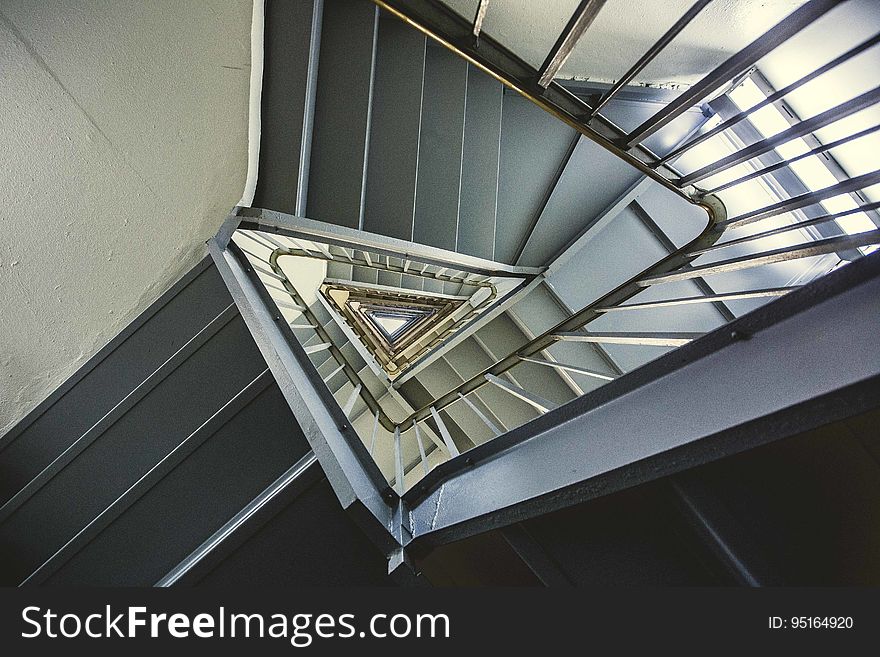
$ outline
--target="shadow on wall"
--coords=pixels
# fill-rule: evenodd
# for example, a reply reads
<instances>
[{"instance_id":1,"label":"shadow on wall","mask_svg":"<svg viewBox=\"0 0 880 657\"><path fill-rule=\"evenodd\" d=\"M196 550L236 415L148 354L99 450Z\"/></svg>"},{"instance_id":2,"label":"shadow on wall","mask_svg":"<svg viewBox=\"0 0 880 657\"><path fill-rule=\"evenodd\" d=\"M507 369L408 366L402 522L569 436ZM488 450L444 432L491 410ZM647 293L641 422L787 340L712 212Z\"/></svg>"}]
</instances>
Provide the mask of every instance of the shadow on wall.
<instances>
[{"instance_id":1,"label":"shadow on wall","mask_svg":"<svg viewBox=\"0 0 880 657\"><path fill-rule=\"evenodd\" d=\"M39 402L204 255L204 244L244 190L248 160L248 100L250 84L251 1L212 3L155 2L122 6L113 2L4 0L0 9L0 85L0 132L4 140L0 163L6 185L0 220L5 232L0 249L0 345L0 434Z\"/></svg>"}]
</instances>

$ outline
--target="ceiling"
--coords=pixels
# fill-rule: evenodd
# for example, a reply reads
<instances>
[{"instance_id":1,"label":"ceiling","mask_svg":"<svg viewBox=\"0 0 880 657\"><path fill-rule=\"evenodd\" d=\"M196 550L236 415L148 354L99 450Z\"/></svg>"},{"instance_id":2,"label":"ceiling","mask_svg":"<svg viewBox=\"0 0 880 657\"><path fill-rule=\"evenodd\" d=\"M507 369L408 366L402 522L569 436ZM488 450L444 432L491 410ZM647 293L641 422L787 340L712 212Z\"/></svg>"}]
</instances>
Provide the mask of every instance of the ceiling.
<instances>
[{"instance_id":1,"label":"ceiling","mask_svg":"<svg viewBox=\"0 0 880 657\"><path fill-rule=\"evenodd\" d=\"M113 0L4 0L0 6L0 169L3 173L4 203L0 211L0 295L0 433L46 396L204 255L204 245L230 208L241 198L247 174L251 1L195 2L156 0L146 3L120 3Z\"/></svg>"},{"instance_id":2,"label":"ceiling","mask_svg":"<svg viewBox=\"0 0 880 657\"><path fill-rule=\"evenodd\" d=\"M691 84L735 52L741 49L806 0L714 0L636 79L636 83L674 87ZM607 0L597 17L560 71L560 78L614 82L693 5L695 0L658 0L634 2L630 0ZM490 0L483 25L484 32L506 46L535 67L540 65L581 0ZM479 0L443 0L451 7L469 19L473 18Z\"/></svg>"}]
</instances>

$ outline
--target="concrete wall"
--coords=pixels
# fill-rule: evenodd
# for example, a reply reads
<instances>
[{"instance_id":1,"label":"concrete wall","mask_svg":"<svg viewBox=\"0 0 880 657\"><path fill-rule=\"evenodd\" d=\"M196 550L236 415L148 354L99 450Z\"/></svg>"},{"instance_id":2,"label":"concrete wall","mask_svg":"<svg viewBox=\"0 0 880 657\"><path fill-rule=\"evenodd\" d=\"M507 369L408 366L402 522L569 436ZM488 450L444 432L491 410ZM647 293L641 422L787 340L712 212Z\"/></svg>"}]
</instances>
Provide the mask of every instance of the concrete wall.
<instances>
[{"instance_id":1,"label":"concrete wall","mask_svg":"<svg viewBox=\"0 0 880 657\"><path fill-rule=\"evenodd\" d=\"M32 408L204 255L203 244L242 195L247 170L251 5L249 0L121 2L117 0L4 0L0 8L0 176L4 197L0 220L0 433Z\"/></svg>"},{"instance_id":2,"label":"concrete wall","mask_svg":"<svg viewBox=\"0 0 880 657\"><path fill-rule=\"evenodd\" d=\"M0 440L0 585L26 584L149 586L161 580L281 476L286 482L252 514L182 577L179 583L221 585L245 581L251 585L388 584L386 560L341 507L317 462L309 460L310 447L240 315L218 271L207 257L142 313L130 329L125 330Z\"/></svg>"}]
</instances>

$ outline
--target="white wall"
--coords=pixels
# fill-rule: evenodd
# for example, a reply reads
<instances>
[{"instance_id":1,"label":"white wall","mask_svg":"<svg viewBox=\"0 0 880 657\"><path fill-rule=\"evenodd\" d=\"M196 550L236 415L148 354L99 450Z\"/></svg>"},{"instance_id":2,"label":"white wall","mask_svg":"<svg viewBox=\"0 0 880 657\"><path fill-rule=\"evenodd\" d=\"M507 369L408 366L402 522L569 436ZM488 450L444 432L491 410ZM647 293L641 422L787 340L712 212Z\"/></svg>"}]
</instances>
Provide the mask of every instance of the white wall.
<instances>
[{"instance_id":1,"label":"white wall","mask_svg":"<svg viewBox=\"0 0 880 657\"><path fill-rule=\"evenodd\" d=\"M0 432L30 410L204 255L204 243L243 193L247 167L251 5L250 0L153 0L146 2L111 0L4 0L0 6L0 180L4 199L0 212Z\"/></svg>"},{"instance_id":2,"label":"white wall","mask_svg":"<svg viewBox=\"0 0 880 657\"><path fill-rule=\"evenodd\" d=\"M636 79L636 83L669 86L690 85L787 15L806 0L715 0L696 17L691 23ZM610 82L616 80L694 4L695 0L607 0L592 25L576 46L560 72L560 77ZM579 4L579 0L491 0L483 24L484 31L536 67L540 65ZM472 19L479 0L443 0L462 15Z\"/></svg>"}]
</instances>

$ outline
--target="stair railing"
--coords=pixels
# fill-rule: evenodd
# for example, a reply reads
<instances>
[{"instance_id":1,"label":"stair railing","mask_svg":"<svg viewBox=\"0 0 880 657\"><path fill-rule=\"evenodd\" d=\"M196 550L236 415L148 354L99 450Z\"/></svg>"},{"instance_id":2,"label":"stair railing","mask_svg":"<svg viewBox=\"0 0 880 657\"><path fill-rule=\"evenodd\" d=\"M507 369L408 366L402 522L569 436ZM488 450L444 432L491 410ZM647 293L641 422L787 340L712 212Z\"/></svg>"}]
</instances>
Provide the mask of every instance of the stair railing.
<instances>
[{"instance_id":1,"label":"stair railing","mask_svg":"<svg viewBox=\"0 0 880 657\"><path fill-rule=\"evenodd\" d=\"M289 327L296 332L313 332L319 339L319 343L304 347L308 354L327 351L340 366L323 378L326 384L338 373L344 374L354 388L349 400L342 406L348 417L351 412L356 398L360 396L381 426L392 433L398 425L387 413L365 384L359 374L350 364L279 264L278 259L284 256L301 257L355 265L361 267L410 275L437 281L488 289L489 293L480 303L470 309L456 324L460 326L492 303L498 294L497 288L490 279L465 275L461 272L451 273L425 271L428 265L414 266L410 260L400 266L394 265L387 260L383 263L381 258L371 258L368 252L353 251L351 255L332 254L324 245L315 244L317 250L311 250L300 244L295 247L286 246L269 234L244 229L237 233L270 250L269 258L264 257L232 241L230 246L237 257L242 258L260 274L270 278L271 282L263 281L267 287L287 294L292 301L272 299L277 307L299 312L305 323L288 323ZM457 329L452 327L423 348L413 361L431 349Z\"/></svg>"},{"instance_id":2,"label":"stair railing","mask_svg":"<svg viewBox=\"0 0 880 657\"><path fill-rule=\"evenodd\" d=\"M282 256L301 257L345 264L443 282L488 289L488 294L478 304L470 308L455 324L422 348L414 361L440 344L473 317L491 305L498 295L498 290L492 278L485 275L471 274L448 268L432 271L429 265L404 258L401 265L393 264L389 255L378 255L354 248L339 247L343 253L333 253L326 245L319 242L308 242L312 248L289 236L282 237L294 246L284 244L271 234L251 229L241 229L234 233L269 251L268 257L258 254L252 245L244 246L231 239L227 247L245 268L252 268L268 291L273 289L287 295L290 300L269 297L279 313L284 308L300 313L299 321L286 323L303 345L307 355L326 351L339 366L320 378L329 389L332 378L341 373L347 378L352 388L346 400L339 405L343 413L351 421L358 397L363 401L374 420L368 442L370 456L374 453L379 425L393 436L395 475L388 483L401 494L405 492L403 487L404 471L401 455L401 424L390 416L381 403L366 385L359 373L350 363L328 332L278 262ZM427 457L437 445L432 441L427 451L418 427L414 427L412 437L418 444L423 474L429 473ZM446 428L438 416L438 426L444 441L446 459L459 454ZM302 334L317 336L319 342L309 345L309 337L301 338ZM283 317L276 313L276 321Z\"/></svg>"},{"instance_id":3,"label":"stair railing","mask_svg":"<svg viewBox=\"0 0 880 657\"><path fill-rule=\"evenodd\" d=\"M554 78L602 8L606 0L582 0L539 68L534 67L485 32L485 19L492 6L482 6L472 22L438 0L373 0L376 5L399 18L542 108L671 191L691 202L702 205L708 191L699 187L699 182L733 164L753 158L792 136L787 135L741 149L722 162L714 163L697 172L682 174L672 162L713 135L698 135L664 156L656 155L644 142L693 107L699 106L719 90L735 83L750 71L764 57L847 0L810 0L745 47L728 58L652 116L630 131L623 129L601 113L626 85L634 80L713 0L699 0L665 33L639 59L614 85L592 104L570 92ZM880 89L875 89L853 100L841 104L793 128L791 134L812 132L880 101ZM850 60L877 43L875 36L779 91L762 106L778 101L820 75ZM716 128L714 134L724 131L761 107L756 107ZM875 172L873 185L880 181L880 172Z\"/></svg>"},{"instance_id":4,"label":"stair railing","mask_svg":"<svg viewBox=\"0 0 880 657\"><path fill-rule=\"evenodd\" d=\"M395 461L394 489L400 494L406 491L400 441L411 440L417 444L420 458L413 468L429 473L429 457L437 450L443 459L452 459L461 453L440 413L457 402L471 409L495 436L503 433L469 396L489 384L526 403L544 415L556 405L506 378L509 371L523 362L608 381L616 377L552 359L547 350L561 341L609 345L678 347L702 336L698 332L590 332L588 324L606 315L690 305L782 296L796 288L795 284L689 297L670 297L656 301L627 303L639 293L655 286L880 244L880 230L834 236L779 248L768 248L695 266L695 259L733 247L834 222L851 214L876 211L880 204L861 200L856 208L807 218L788 225L739 236L736 231L751 224L808 207L843 194L853 194L880 183L880 169L810 191L728 218L720 195L745 182L762 179L805 158L819 155L880 130L879 124L770 165L754 165L752 171L731 181L705 188L700 185L719 174L773 152L779 145L805 136L880 103L880 86L771 136L740 147L717 160L683 173L675 164L681 157L711 138L738 125L763 108L781 101L789 94L880 42L878 34L714 127L693 136L662 157L648 149L644 142L694 106L700 106L720 89L732 88L754 69L759 60L848 0L809 0L757 39L730 57L640 125L626 132L601 112L712 0L699 0L606 92L590 104L553 79L603 6L605 0L583 0L539 68L534 68L484 32L489 3L483 1L471 22L436 0L374 0L375 4L403 20L561 120L675 194L706 209L709 222L696 238L472 377L397 422L387 416L327 335L315 348L329 349L354 387L344 406L350 412L359 394L375 417L372 449L378 424L393 434ZM244 208L242 227L260 229L268 211ZM297 306L304 306L273 260L268 275L280 279ZM308 230L327 233L326 243L340 243L336 228L313 226ZM391 252L409 262L407 249L424 247L400 243ZM425 427L440 438L426 449L422 436ZM308 258L333 256L322 248L320 253L308 252ZM287 250L289 255L305 255L307 251ZM285 252L272 252L274 261Z\"/></svg>"},{"instance_id":5,"label":"stair railing","mask_svg":"<svg viewBox=\"0 0 880 657\"><path fill-rule=\"evenodd\" d=\"M393 436L395 474L390 483L400 495L406 491L403 481L409 474L401 459L402 441L411 440L418 445L419 459L411 469L424 476L432 469L428 459L436 450L435 463L451 459L462 453L440 413L455 403L463 403L486 425L495 438L504 432L468 397L486 385L494 386L528 404L542 415L557 405L505 378L505 374L521 363L539 364L560 372L572 372L606 382L613 380L615 376L555 360L542 353L561 340L607 345L678 347L700 337L702 332L602 332L586 330L589 324L607 314L748 299L780 297L799 286L793 285L687 297L676 297L646 302L626 303L649 287L786 261L833 253L880 243L880 230L828 238L781 248L762 250L747 255L696 266L690 264L699 256L769 236L795 232L805 227L832 221L857 210L825 215L772 229L720 241L730 232L754 222L788 212L790 208L831 193L820 190L806 198L792 199L731 218L726 217L723 204L714 196L703 199L712 210L706 226L696 238L485 369L402 419L394 419L388 415L314 315L277 263L277 258L286 255L309 257L401 272L404 268L354 253L344 256L300 246L291 248L264 234L242 232L272 251L272 257L263 260L271 267L260 272L277 280L294 302L287 307L302 313L306 324L290 324L293 330L313 330L321 341L306 348L306 352L327 349L340 366L324 378L325 383L342 370L353 386L346 402L340 405L349 416L359 395L374 418L372 434L367 442L370 454L374 451L377 429L380 425ZM432 272L426 275L435 279L472 285L493 286L488 282L458 275ZM423 438L426 428L441 440L427 443ZM409 265L406 273L419 274Z\"/></svg>"},{"instance_id":6,"label":"stair railing","mask_svg":"<svg viewBox=\"0 0 880 657\"><path fill-rule=\"evenodd\" d=\"M501 431L467 396L490 384L525 402L542 414L552 409L554 404L504 378L506 373L524 361L609 382L614 376L555 360L543 352L558 342L583 342L601 345L678 347L700 337L701 333L664 332L618 333L586 330L590 323L607 314L689 305L783 296L798 285L745 290L694 297L675 297L643 303L625 303L649 287L864 247L880 243L880 230L835 236L780 248L771 248L695 266L691 264L698 257L732 247L835 222L855 213L874 213L880 205L857 196L858 207L803 219L791 224L737 237L735 231L756 222L812 206L842 194L853 194L880 183L880 169L826 187L793 196L728 219L719 195L746 182L763 178L808 157L820 155L880 130L878 124L770 165L753 164L753 171L707 189L700 184L742 163L752 163L788 141L806 136L880 102L880 86L835 106L780 133L734 149L732 153L692 171L681 173L674 163L697 146L734 127L767 106L783 101L787 95L880 43L880 34L875 35L714 127L694 135L662 157L647 148L644 142L692 107L700 105L726 85L729 90L752 71L761 58L848 0L809 0L761 36L723 62L655 114L627 133L602 114L602 110L712 2L698 0L614 85L590 104L553 79L604 4L604 0L582 0L539 68L534 68L485 32L485 19L492 8L487 0L481 1L472 22L437 0L374 0L375 4L404 21L550 113L679 196L706 209L710 221L695 239L485 369L416 411L399 423L400 434L418 435L419 423L431 423L447 442L447 459L458 454L439 412L456 403L467 404L495 436Z\"/></svg>"}]
</instances>

